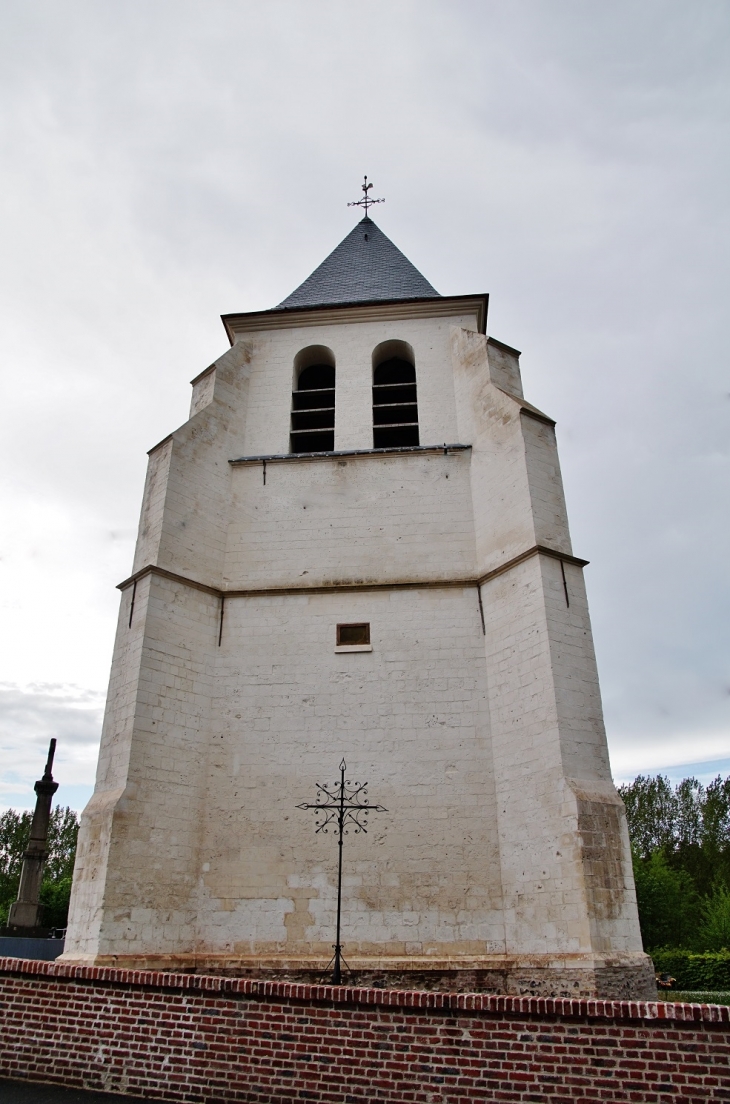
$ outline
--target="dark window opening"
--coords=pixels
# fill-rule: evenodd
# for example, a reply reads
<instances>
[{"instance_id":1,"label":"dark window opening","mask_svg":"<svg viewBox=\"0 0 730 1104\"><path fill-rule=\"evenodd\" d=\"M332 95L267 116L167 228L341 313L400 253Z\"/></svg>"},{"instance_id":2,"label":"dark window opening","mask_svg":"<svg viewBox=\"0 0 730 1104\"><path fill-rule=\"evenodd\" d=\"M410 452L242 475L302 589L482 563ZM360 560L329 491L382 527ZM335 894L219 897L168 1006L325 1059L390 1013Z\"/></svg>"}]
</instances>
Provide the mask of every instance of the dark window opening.
<instances>
[{"instance_id":1,"label":"dark window opening","mask_svg":"<svg viewBox=\"0 0 730 1104\"><path fill-rule=\"evenodd\" d=\"M292 398L290 449L292 453L334 451L335 397L335 367L327 364L317 363L308 366L300 372Z\"/></svg>"},{"instance_id":2,"label":"dark window opening","mask_svg":"<svg viewBox=\"0 0 730 1104\"><path fill-rule=\"evenodd\" d=\"M373 439L375 448L407 447L419 444L417 393L415 367L402 357L392 357L375 367L373 382Z\"/></svg>"},{"instance_id":3,"label":"dark window opening","mask_svg":"<svg viewBox=\"0 0 730 1104\"><path fill-rule=\"evenodd\" d=\"M379 386L384 385L409 384L415 384L416 380L415 369L413 365L401 357L393 357L379 364L374 373L374 384Z\"/></svg>"},{"instance_id":4,"label":"dark window opening","mask_svg":"<svg viewBox=\"0 0 730 1104\"><path fill-rule=\"evenodd\" d=\"M313 364L302 371L299 377L297 391L325 390L334 389L335 385L335 367L325 364Z\"/></svg>"},{"instance_id":5,"label":"dark window opening","mask_svg":"<svg viewBox=\"0 0 730 1104\"><path fill-rule=\"evenodd\" d=\"M352 624L337 624L337 646L347 646L370 645L370 627L369 623L354 623Z\"/></svg>"}]
</instances>

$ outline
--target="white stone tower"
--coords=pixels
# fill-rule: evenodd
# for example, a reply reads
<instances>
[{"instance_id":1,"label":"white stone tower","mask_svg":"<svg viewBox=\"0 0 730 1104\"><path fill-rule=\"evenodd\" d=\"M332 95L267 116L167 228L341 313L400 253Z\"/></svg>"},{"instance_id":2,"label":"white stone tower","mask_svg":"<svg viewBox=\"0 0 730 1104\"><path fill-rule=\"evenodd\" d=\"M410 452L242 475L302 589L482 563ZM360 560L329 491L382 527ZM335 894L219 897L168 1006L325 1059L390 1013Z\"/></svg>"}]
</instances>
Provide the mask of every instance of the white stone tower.
<instances>
[{"instance_id":1,"label":"white stone tower","mask_svg":"<svg viewBox=\"0 0 730 1104\"><path fill-rule=\"evenodd\" d=\"M313 798L316 781L333 781L343 754L354 778L369 779L372 797L389 810L346 844L343 920L344 955L359 981L551 994L647 997L654 993L652 963L642 952L624 811L611 780L581 561L572 553L552 420L523 399L517 351L486 335L487 295L441 297L367 215L315 272L276 309L223 317L232 348L194 380L190 420L151 450L133 574L124 582L95 792L83 815L65 961L310 977L330 960L334 938L336 848L295 805Z\"/></svg>"}]
</instances>

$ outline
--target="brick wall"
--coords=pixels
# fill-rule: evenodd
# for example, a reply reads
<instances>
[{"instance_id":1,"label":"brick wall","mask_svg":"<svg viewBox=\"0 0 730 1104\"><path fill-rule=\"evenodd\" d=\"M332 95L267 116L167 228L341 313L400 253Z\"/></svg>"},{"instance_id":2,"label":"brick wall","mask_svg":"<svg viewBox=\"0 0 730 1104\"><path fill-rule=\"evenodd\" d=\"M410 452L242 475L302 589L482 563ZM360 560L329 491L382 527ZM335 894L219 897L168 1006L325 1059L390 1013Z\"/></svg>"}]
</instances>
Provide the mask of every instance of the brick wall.
<instances>
[{"instance_id":1,"label":"brick wall","mask_svg":"<svg viewBox=\"0 0 730 1104\"><path fill-rule=\"evenodd\" d=\"M376 1101L421 1104L466 1104L471 1101L590 1102L701 1102L730 1100L730 1008L658 1003L555 1000L318 986L218 977L148 973L0 958L0 1075L177 1101L247 1101L274 1104L297 1101L367 1104Z\"/></svg>"}]
</instances>

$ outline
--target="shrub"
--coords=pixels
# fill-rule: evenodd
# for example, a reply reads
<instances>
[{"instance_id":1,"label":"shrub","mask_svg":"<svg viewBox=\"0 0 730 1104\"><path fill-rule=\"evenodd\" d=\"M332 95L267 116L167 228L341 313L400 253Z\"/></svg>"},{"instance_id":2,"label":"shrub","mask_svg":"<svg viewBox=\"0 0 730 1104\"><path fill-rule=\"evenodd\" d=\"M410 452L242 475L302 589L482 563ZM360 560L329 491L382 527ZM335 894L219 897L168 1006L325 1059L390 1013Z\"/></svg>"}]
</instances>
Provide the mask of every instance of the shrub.
<instances>
[{"instance_id":1,"label":"shrub","mask_svg":"<svg viewBox=\"0 0 730 1104\"><path fill-rule=\"evenodd\" d=\"M675 989L687 991L730 991L730 951L712 952L696 954L686 950L664 949L652 952L651 956L657 973L667 973L675 978ZM662 999L672 999L668 991Z\"/></svg>"}]
</instances>

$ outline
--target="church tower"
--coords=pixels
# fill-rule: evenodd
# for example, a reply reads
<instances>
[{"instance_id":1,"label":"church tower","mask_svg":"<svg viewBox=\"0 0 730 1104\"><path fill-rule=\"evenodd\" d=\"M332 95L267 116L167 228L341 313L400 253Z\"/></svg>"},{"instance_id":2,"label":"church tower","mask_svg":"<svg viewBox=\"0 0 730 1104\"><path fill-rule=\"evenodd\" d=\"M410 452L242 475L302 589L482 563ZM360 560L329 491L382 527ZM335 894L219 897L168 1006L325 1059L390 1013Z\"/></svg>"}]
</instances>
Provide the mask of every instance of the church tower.
<instances>
[{"instance_id":1,"label":"church tower","mask_svg":"<svg viewBox=\"0 0 730 1104\"><path fill-rule=\"evenodd\" d=\"M441 296L373 222L367 215L299 288L274 309L223 317L231 348L194 380L190 419L151 450L133 572L124 580L95 792L83 814L64 961L310 979L327 966L334 942L337 848L296 805L313 799L316 782L334 782L341 757L387 810L346 843L342 911L344 956L358 982L540 994L645 998L655 994L651 963L642 950L625 817L610 772L581 560L572 553L552 419L523 399L518 351L486 335L487 295Z\"/></svg>"}]
</instances>

